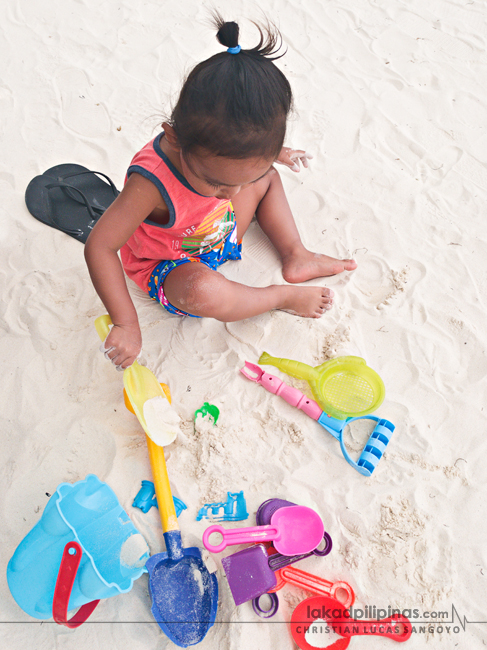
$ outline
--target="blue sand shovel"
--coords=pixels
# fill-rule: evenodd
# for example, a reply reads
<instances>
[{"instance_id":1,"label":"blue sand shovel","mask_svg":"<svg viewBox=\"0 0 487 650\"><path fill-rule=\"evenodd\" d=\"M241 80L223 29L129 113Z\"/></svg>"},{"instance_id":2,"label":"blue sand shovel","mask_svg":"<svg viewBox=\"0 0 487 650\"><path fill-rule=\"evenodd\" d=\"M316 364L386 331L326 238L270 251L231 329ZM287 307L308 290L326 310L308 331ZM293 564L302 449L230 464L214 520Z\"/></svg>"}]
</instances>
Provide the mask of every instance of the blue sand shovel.
<instances>
[{"instance_id":1,"label":"blue sand shovel","mask_svg":"<svg viewBox=\"0 0 487 650\"><path fill-rule=\"evenodd\" d=\"M201 552L197 547L183 548L166 466L163 448L155 444L146 433L146 439L161 522L167 551L150 557L146 564L149 575L149 585L152 602L151 611L157 623L170 640L180 647L187 647L201 642L215 621L218 602L218 582L215 574L210 574L202 559ZM124 371L124 383L127 395L136 415L145 430L146 424L139 415L143 411L142 404L153 396L148 379L148 369L135 363ZM100 339L105 340L109 330L106 318L101 317L95 322ZM170 402L169 389L163 385L165 395ZM154 391L156 386L160 391L160 385L153 375ZM142 380L138 375L140 367L144 373Z\"/></svg>"},{"instance_id":2,"label":"blue sand shovel","mask_svg":"<svg viewBox=\"0 0 487 650\"><path fill-rule=\"evenodd\" d=\"M196 547L183 548L164 458L164 451L147 436L147 442L156 493L167 552L154 555L145 563L150 577L149 583L152 602L152 614L165 634L178 646L185 647L199 643L205 636L215 621L218 601L218 585L216 575L210 574L203 561L200 549Z\"/></svg>"}]
</instances>

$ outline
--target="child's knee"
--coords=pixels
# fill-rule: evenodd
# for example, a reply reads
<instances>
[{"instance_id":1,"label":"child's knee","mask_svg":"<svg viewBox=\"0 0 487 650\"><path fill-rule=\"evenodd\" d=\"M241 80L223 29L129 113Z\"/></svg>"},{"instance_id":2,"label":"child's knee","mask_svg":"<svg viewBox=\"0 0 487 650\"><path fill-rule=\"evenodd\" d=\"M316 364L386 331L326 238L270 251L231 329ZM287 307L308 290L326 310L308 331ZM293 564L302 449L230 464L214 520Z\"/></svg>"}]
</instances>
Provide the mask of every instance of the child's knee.
<instances>
[{"instance_id":1,"label":"child's knee","mask_svg":"<svg viewBox=\"0 0 487 650\"><path fill-rule=\"evenodd\" d=\"M199 315L211 316L217 318L221 308L222 293L225 293L224 287L227 282L223 276L216 272L205 267L195 270L187 277L181 297L185 305L185 309L192 311Z\"/></svg>"}]
</instances>

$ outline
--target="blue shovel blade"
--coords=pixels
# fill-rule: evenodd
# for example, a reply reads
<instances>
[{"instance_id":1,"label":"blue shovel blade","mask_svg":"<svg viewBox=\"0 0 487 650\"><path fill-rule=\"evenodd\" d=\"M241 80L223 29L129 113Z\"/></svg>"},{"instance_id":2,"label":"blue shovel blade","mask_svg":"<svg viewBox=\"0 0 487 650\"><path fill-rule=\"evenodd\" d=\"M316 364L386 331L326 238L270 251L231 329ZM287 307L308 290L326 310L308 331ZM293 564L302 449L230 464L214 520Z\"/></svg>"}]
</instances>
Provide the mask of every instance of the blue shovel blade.
<instances>
[{"instance_id":1,"label":"blue shovel blade","mask_svg":"<svg viewBox=\"0 0 487 650\"><path fill-rule=\"evenodd\" d=\"M179 559L171 560L167 553L160 553L151 557L146 564L149 575L149 584L152 601L151 611L154 618L168 638L180 647L187 647L201 642L215 621L218 601L218 585L216 575L210 574L201 558L200 548L194 547L182 549L183 556Z\"/></svg>"}]
</instances>

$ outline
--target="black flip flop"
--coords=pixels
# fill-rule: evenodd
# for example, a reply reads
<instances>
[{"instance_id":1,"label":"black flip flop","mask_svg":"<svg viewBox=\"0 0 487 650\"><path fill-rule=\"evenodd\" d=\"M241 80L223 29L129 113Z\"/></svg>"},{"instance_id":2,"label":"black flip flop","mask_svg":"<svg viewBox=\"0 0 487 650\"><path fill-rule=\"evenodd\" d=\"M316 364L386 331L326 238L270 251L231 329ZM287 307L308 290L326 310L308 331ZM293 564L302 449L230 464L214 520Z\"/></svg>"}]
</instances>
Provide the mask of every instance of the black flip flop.
<instances>
[{"instance_id":1,"label":"black flip flop","mask_svg":"<svg viewBox=\"0 0 487 650\"><path fill-rule=\"evenodd\" d=\"M42 175L36 177L29 183L25 195L25 201L28 209L35 218L49 226L57 229L84 243L85 243L92 229L101 215L93 210L87 198L81 190L65 183L56 181L48 176ZM71 197L76 195L77 199L73 201Z\"/></svg>"},{"instance_id":2,"label":"black flip flop","mask_svg":"<svg viewBox=\"0 0 487 650\"><path fill-rule=\"evenodd\" d=\"M110 205L120 193L110 178L103 173L89 170L85 167L77 164L66 163L55 166L45 171L42 175L49 177L58 182L67 182L69 186L81 191L84 195L95 212L102 214ZM79 196L76 192L72 192L69 188L65 188L67 195L76 202L83 203ZM100 178L101 176L106 182Z\"/></svg>"}]
</instances>

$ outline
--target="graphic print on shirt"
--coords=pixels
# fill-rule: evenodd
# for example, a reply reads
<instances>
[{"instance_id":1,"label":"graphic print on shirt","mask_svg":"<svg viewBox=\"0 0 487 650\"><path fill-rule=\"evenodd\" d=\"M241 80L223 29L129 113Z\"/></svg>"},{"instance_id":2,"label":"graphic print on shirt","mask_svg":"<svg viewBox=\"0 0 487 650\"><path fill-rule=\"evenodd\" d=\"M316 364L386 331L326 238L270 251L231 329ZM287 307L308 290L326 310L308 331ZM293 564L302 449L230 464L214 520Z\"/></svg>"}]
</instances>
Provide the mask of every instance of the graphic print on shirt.
<instances>
[{"instance_id":1,"label":"graphic print on shirt","mask_svg":"<svg viewBox=\"0 0 487 650\"><path fill-rule=\"evenodd\" d=\"M184 238L182 245L182 250L189 255L200 255L218 248L224 241L235 225L235 219L231 204L227 203L223 203L223 205L218 206L211 212L207 215L192 235Z\"/></svg>"}]
</instances>

